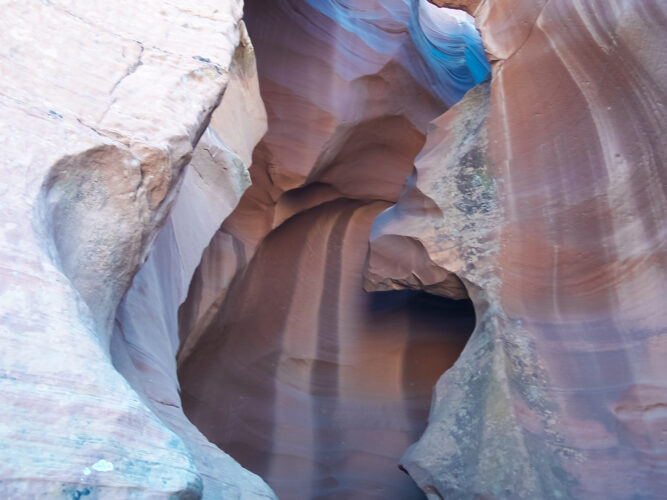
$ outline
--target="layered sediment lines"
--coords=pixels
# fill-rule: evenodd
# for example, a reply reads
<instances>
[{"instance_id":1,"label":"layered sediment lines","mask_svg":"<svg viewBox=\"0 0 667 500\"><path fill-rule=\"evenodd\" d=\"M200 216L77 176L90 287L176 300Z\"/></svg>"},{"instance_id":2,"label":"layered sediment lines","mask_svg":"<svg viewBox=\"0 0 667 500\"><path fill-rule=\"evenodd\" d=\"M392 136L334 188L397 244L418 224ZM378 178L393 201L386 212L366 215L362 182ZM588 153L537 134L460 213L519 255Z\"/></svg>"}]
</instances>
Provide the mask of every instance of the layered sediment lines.
<instances>
[{"instance_id":1,"label":"layered sediment lines","mask_svg":"<svg viewBox=\"0 0 667 500\"><path fill-rule=\"evenodd\" d=\"M203 498L237 498L250 495L256 498L271 498L275 496L262 480L244 469L230 457L210 443L186 417L182 410L176 370L176 355L180 346L177 313L187 294L190 281L205 249L222 221L229 215L250 183L248 168L253 148L266 130L266 115L259 91L253 48L242 22L240 28L241 36L231 64L229 82L221 102L211 117L210 123L196 147L190 164L186 167L176 201L145 262L117 309L111 345L111 354L114 365L157 416L180 437L190 453L202 482Z\"/></svg>"},{"instance_id":2,"label":"layered sediment lines","mask_svg":"<svg viewBox=\"0 0 667 500\"><path fill-rule=\"evenodd\" d=\"M394 211L377 220L372 239L368 286L392 284L420 289L421 284L409 281L412 263L389 269L386 238L417 240L440 273L456 273L466 285L478 309L478 326L458 363L439 381L427 432L402 460L405 467L424 489L445 498L474 496L534 498L659 498L667 487L664 403L667 397L664 357L667 315L662 304L667 288L664 215L667 201L664 165L667 151L662 135L666 127L667 72L657 56L667 48L667 8L661 1L634 2L485 0L466 4L475 15L488 54L495 62L489 90L477 89L437 121L416 164L416 174ZM454 220L457 231L441 229ZM458 7L467 2L437 2Z\"/></svg>"},{"instance_id":3,"label":"layered sediment lines","mask_svg":"<svg viewBox=\"0 0 667 500\"><path fill-rule=\"evenodd\" d=\"M428 123L461 97L467 88L484 78L488 71L476 33L469 21L459 19L424 1L411 4L403 1L375 2L363 8L345 4L282 0L268 4L257 1L246 2L245 17L256 50L261 90L269 118L269 130L254 152L251 173L252 185L231 217L227 219L207 250L191 285L190 299L181 310L180 329L184 344L180 356L186 356L211 318L211 311L220 306L235 272L250 260L257 245L267 233L294 212L294 200L283 194L305 184L321 184L320 189L308 191L309 200L298 200L300 204L313 205L342 196L363 199L396 200L414 157L422 146ZM443 27L439 35L435 28L439 22Z\"/></svg>"},{"instance_id":4,"label":"layered sediment lines","mask_svg":"<svg viewBox=\"0 0 667 500\"><path fill-rule=\"evenodd\" d=\"M57 0L40 2L3 1L0 65L0 138L3 154L0 179L0 389L4 401L0 409L0 498L69 498L196 497L202 494L202 479L192 452L181 437L150 409L148 403L112 365L109 346L116 309L147 255L174 202L186 167L229 80L229 69L239 37L240 2L198 2L196 8L183 2L91 2ZM231 480L238 497L246 491L270 491L257 477L247 473Z\"/></svg>"},{"instance_id":5,"label":"layered sediment lines","mask_svg":"<svg viewBox=\"0 0 667 500\"><path fill-rule=\"evenodd\" d=\"M395 465L407 446L400 464L430 498L661 498L667 490L667 310L666 191L667 5L661 0L248 0L245 15L257 49L257 73L248 37L239 35L241 0L188 2L47 0L31 3L9 0L0 21L0 135L4 161L0 169L0 394L0 497L274 498L271 488L214 445L218 445L269 482L283 498L418 498L422 493ZM476 17L484 48L468 16L435 7L459 7ZM471 297L478 321L466 344L475 319L468 302L446 301ZM446 371L437 384L424 430L433 382Z\"/></svg>"},{"instance_id":6,"label":"layered sediment lines","mask_svg":"<svg viewBox=\"0 0 667 500\"><path fill-rule=\"evenodd\" d=\"M298 213L272 232L260 244L246 271L232 284L225 307L221 309L193 352L180 368L183 403L188 416L208 438L267 481L281 498L420 498L422 494L413 482L397 467L396 459L423 431L434 382L457 358L475 321L467 302L459 303L410 293L366 294L360 286L370 227L375 216L389 205L385 202L338 199Z\"/></svg>"},{"instance_id":7,"label":"layered sediment lines","mask_svg":"<svg viewBox=\"0 0 667 500\"><path fill-rule=\"evenodd\" d=\"M179 377L187 415L209 439L269 482L281 498L408 498L423 495L397 467L399 456L422 430L434 379L451 365L462 348L475 317L469 307L409 293L370 295L362 290L362 273L372 219L397 200L423 142L428 124L461 97L466 89L485 78L488 69L475 31L468 18L451 14L425 2L372 2L362 7L353 2L247 1L244 17L256 51L260 86L268 117L268 131L253 152L250 187L212 240L191 283L188 298L179 311ZM437 30L440 22L452 32Z\"/></svg>"}]
</instances>

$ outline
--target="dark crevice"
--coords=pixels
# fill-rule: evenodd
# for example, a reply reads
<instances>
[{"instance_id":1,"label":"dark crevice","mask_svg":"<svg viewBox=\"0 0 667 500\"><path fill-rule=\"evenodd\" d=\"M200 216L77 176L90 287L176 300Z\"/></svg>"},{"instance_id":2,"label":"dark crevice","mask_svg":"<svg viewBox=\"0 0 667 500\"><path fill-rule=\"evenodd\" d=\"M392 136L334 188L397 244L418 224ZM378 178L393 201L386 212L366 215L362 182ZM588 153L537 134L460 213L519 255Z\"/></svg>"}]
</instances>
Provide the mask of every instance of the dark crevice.
<instances>
[{"instance_id":1,"label":"dark crevice","mask_svg":"<svg viewBox=\"0 0 667 500\"><path fill-rule=\"evenodd\" d=\"M211 242L191 283L189 297L179 310L180 338L189 347L179 355L179 379L185 413L207 438L269 484L281 499L424 499L425 494L398 464L405 450L420 438L426 427L433 389L439 377L456 362L475 326L475 312L458 277L445 270L401 285L428 289L364 292L364 274L368 259L371 226L378 215L396 203L424 143L429 122L442 114L453 99L442 98L448 84L428 88L439 76L420 50L407 27L387 30L387 37L403 37L404 43L393 60L367 46L350 67L334 67L345 48L336 44L348 44L360 34L344 33L337 21L304 0L269 3L247 0L245 21L256 51L260 87L268 115L268 131L252 153L251 186ZM376 57L367 73L346 77L363 58ZM474 84L465 67L455 75ZM423 256L431 270L434 266L425 250L412 254ZM457 297L457 301L430 294L426 291ZM434 201L424 208L441 213ZM301 80L310 80L311 87L301 87ZM389 279L387 289L400 286ZM465 88L450 94L459 98ZM465 182L483 182L472 177Z\"/></svg>"},{"instance_id":2,"label":"dark crevice","mask_svg":"<svg viewBox=\"0 0 667 500\"><path fill-rule=\"evenodd\" d=\"M262 476L281 498L422 498L422 493L413 482L396 468L404 449L419 438L426 425L432 389L439 376L456 361L475 325L474 312L469 300L454 301L417 291L363 292L361 273L366 251L368 231L375 214L387 206L384 202L338 199L307 209L287 220L264 239L245 271L229 290L226 301L193 352L179 369L184 409L190 418L208 438L246 467Z\"/></svg>"}]
</instances>

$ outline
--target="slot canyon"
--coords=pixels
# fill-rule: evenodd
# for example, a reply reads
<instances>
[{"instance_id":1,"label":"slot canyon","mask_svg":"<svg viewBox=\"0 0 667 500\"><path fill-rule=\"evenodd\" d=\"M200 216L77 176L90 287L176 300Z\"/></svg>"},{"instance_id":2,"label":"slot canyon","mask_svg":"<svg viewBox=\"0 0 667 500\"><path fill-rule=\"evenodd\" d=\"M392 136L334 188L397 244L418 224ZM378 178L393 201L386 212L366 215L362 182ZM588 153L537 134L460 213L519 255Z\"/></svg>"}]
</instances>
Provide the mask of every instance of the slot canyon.
<instances>
[{"instance_id":1,"label":"slot canyon","mask_svg":"<svg viewBox=\"0 0 667 500\"><path fill-rule=\"evenodd\" d=\"M658 0L154 0L142 1L6 0L0 20L0 136L4 152L0 180L0 493L1 498L270 499L661 499L667 490L667 225L667 82L667 4Z\"/></svg>"},{"instance_id":2,"label":"slot canyon","mask_svg":"<svg viewBox=\"0 0 667 500\"><path fill-rule=\"evenodd\" d=\"M462 32L454 18L425 3L419 12L404 4L399 12L376 10L347 12L332 4L333 13L323 10L327 3L246 1L244 19L256 53L259 85L268 116L267 131L255 149L250 170L252 184L206 250L181 313L180 330L184 348L178 361L184 413L211 441L268 482L279 498L422 498L421 490L396 466L401 455L424 431L434 382L456 360L475 323L471 307L402 292L364 292L362 279L371 225L376 216L396 201L423 143L427 124L447 107L443 99L454 100L475 80L463 61L467 44L456 31L446 47L453 52L450 68L464 78L442 86L441 96L426 83L436 78L408 30L418 29L417 16L432 15ZM373 21L375 40L365 41L366 33L343 32L339 18L354 24ZM207 311L201 291L216 297ZM484 59L479 42L476 55L483 66ZM192 331L201 332L196 341L188 338Z\"/></svg>"}]
</instances>

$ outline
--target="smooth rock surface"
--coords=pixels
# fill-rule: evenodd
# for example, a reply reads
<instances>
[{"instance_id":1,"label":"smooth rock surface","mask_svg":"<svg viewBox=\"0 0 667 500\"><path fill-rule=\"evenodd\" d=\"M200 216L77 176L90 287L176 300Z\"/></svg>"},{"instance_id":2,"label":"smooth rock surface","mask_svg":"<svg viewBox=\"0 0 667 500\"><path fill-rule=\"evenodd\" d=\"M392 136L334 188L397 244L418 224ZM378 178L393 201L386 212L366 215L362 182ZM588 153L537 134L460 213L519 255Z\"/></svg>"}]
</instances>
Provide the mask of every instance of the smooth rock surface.
<instances>
[{"instance_id":1,"label":"smooth rock surface","mask_svg":"<svg viewBox=\"0 0 667 500\"><path fill-rule=\"evenodd\" d=\"M371 222L387 202L338 199L298 213L265 237L245 272L230 286L229 297L179 371L186 413L205 435L246 467L262 476L282 499L327 498L351 498L418 499L424 496L411 479L397 468L397 458L423 432L433 387L438 376L455 362L475 321L468 302L459 303L422 295L407 293L369 294L362 291L361 280Z\"/></svg>"},{"instance_id":2,"label":"smooth rock surface","mask_svg":"<svg viewBox=\"0 0 667 500\"><path fill-rule=\"evenodd\" d=\"M0 21L0 257L0 498L274 498L271 488L232 458L265 477L283 498L420 498L418 487L395 467L408 444L400 464L430 498L654 499L667 492L667 324L666 191L667 5L661 0L248 0L245 16L257 47L257 72L251 43L239 28L242 0L156 1L5 0ZM433 383L447 369L435 387L427 428L424 423Z\"/></svg>"},{"instance_id":3,"label":"smooth rock surface","mask_svg":"<svg viewBox=\"0 0 667 500\"><path fill-rule=\"evenodd\" d=\"M175 198L184 168L227 84L229 68L237 42L241 2L131 2L123 0L108 3L67 0L45 0L41 2L5 1L0 26L0 138L3 153L0 193L0 391L4 399L0 411L0 495L4 498L78 498L89 495L99 498L198 498L203 486L197 463L181 438L160 420L112 365L109 347L116 307L143 262ZM243 479L239 479L237 496L243 496Z\"/></svg>"},{"instance_id":4,"label":"smooth rock surface","mask_svg":"<svg viewBox=\"0 0 667 500\"><path fill-rule=\"evenodd\" d=\"M252 0L246 3L245 20L256 51L261 91L268 113L268 131L253 152L252 184L205 252L178 317L183 344L179 352L179 374L186 413L206 436L268 482L281 498L420 498L424 495L398 467L399 456L423 429L435 377L455 361L475 320L467 302L456 305L419 295L390 293L375 297L362 291L362 273L372 218L397 199L423 142L428 124L488 72L480 42L468 16L448 13L424 1L325 2Z\"/></svg>"},{"instance_id":5,"label":"smooth rock surface","mask_svg":"<svg viewBox=\"0 0 667 500\"><path fill-rule=\"evenodd\" d=\"M211 123L197 145L190 163L186 168L176 201L157 237L149 257L133 280L132 286L125 295L117 311L111 353L115 367L145 399L150 408L184 441L203 480L203 497L212 499L223 498L270 498L275 496L262 480L245 470L232 459L209 442L183 414L176 371L176 357L180 344L177 312L186 297L190 281L205 249L222 222L232 211L250 183L248 168L252 150L266 130L266 113L260 96L253 48L242 23L241 37L231 65L229 82L221 102L211 117Z\"/></svg>"},{"instance_id":6,"label":"smooth rock surface","mask_svg":"<svg viewBox=\"0 0 667 500\"><path fill-rule=\"evenodd\" d=\"M424 1L413 3L400 0L373 1L364 6L285 0L269 3L252 0L245 3L245 19L256 50L262 96L267 107L270 128L254 152L251 174L253 184L211 243L192 282L189 301L182 307L179 322L184 341L180 356L183 360L220 306L237 269L244 268L260 242L269 231L300 210L341 196L363 199L396 200L413 159L422 146L427 124L489 72L478 37L470 22ZM291 190L316 183L321 187L308 190L306 195L283 195Z\"/></svg>"},{"instance_id":7,"label":"smooth rock surface","mask_svg":"<svg viewBox=\"0 0 667 500\"><path fill-rule=\"evenodd\" d=\"M667 6L659 1L482 0L476 7L468 1L493 64L492 82L470 92L462 102L435 121L413 175L396 207L379 216L373 228L367 287L438 288L438 279L458 275L474 302L479 322L459 361L438 382L427 431L401 462L431 498L586 498L599 499L662 498L666 487L667 418L663 412L667 394L665 355L667 318L663 304L667 288L664 217L667 199L665 191L667 67L662 62L667 43ZM407 261L386 241L402 241L420 251L406 252ZM442 287L442 295L458 294L456 288ZM461 6L462 2L443 2L446 6ZM424 277L420 282L410 278L411 273Z\"/></svg>"}]
</instances>

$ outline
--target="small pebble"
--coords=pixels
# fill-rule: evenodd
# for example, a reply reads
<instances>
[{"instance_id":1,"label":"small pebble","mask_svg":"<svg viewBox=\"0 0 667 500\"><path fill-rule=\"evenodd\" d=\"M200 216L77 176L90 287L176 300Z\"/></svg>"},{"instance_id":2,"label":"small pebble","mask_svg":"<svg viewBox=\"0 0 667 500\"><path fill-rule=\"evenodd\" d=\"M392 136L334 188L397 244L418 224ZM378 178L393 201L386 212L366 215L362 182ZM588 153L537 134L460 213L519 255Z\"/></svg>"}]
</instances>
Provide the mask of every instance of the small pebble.
<instances>
[{"instance_id":1,"label":"small pebble","mask_svg":"<svg viewBox=\"0 0 667 500\"><path fill-rule=\"evenodd\" d=\"M96 463L92 465L92 469L99 472L106 472L113 471L114 467L112 463L104 459L99 459Z\"/></svg>"}]
</instances>

